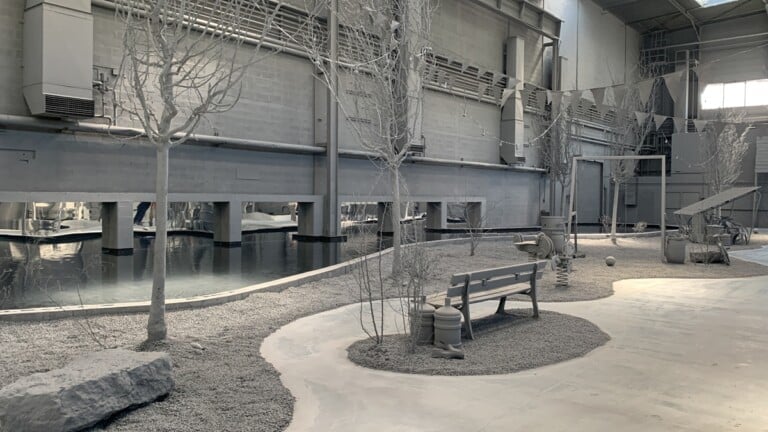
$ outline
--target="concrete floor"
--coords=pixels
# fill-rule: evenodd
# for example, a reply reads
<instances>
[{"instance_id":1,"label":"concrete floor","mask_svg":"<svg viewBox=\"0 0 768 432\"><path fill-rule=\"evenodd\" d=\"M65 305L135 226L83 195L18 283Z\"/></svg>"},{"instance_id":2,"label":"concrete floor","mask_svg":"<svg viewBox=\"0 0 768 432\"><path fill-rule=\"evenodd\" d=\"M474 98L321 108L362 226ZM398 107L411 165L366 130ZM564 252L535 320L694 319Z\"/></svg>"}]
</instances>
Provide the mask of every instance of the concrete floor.
<instances>
[{"instance_id":1,"label":"concrete floor","mask_svg":"<svg viewBox=\"0 0 768 432\"><path fill-rule=\"evenodd\" d=\"M587 318L612 336L612 341L582 358L519 373L505 375L462 377L433 377L374 371L357 366L346 360L346 347L363 336L358 323L358 307L353 305L302 319L283 327L263 342L262 353L282 375L283 382L297 399L290 431L695 431L768 431L768 277L724 280L656 279L622 281L615 284L616 295L605 299L588 302L542 304L543 308ZM475 316L494 312L493 301L473 306Z\"/></svg>"}]
</instances>

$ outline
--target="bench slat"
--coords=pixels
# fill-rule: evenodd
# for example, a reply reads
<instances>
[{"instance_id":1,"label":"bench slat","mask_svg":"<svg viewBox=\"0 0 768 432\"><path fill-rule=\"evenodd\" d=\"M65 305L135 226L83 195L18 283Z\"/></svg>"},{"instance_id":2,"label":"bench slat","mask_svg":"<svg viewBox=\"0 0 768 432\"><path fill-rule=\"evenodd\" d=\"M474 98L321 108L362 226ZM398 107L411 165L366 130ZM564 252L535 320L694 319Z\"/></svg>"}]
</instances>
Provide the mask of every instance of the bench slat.
<instances>
[{"instance_id":1,"label":"bench slat","mask_svg":"<svg viewBox=\"0 0 768 432\"><path fill-rule=\"evenodd\" d=\"M527 285L520 285L517 289L499 288L474 294L469 297L470 304L477 303L489 300L493 300L517 294L524 294L532 288ZM442 306L446 297L450 298L453 306L462 306L462 300L461 296L447 296L445 292L444 292L431 295L427 297L427 303L437 307Z\"/></svg>"},{"instance_id":2,"label":"bench slat","mask_svg":"<svg viewBox=\"0 0 768 432\"><path fill-rule=\"evenodd\" d=\"M503 275L506 275L516 273L528 273L532 272L534 264L538 264L538 271L541 272L545 270L548 263L548 260L540 260L540 261L514 265L472 272L468 272L452 275L450 283L452 285L463 284L468 276L473 280L480 279L487 279Z\"/></svg>"},{"instance_id":3,"label":"bench slat","mask_svg":"<svg viewBox=\"0 0 768 432\"><path fill-rule=\"evenodd\" d=\"M518 284L529 284L531 279L532 273L527 273L507 275L506 276L483 280L472 280L468 286L468 292L470 296L476 293L495 289L508 286L512 289L511 286ZM464 284L459 286L449 287L446 294L450 297L457 296L461 296L465 288ZM537 278L540 278L540 273L537 272Z\"/></svg>"}]
</instances>

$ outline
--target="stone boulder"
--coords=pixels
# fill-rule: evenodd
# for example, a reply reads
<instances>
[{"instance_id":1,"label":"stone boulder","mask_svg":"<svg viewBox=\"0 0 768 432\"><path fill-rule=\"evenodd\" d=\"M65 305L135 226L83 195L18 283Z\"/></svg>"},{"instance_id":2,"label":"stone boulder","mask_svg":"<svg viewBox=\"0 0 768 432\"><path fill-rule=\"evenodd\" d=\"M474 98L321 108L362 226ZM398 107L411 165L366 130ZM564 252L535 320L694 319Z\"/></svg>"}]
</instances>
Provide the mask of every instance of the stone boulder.
<instances>
[{"instance_id":1,"label":"stone boulder","mask_svg":"<svg viewBox=\"0 0 768 432\"><path fill-rule=\"evenodd\" d=\"M100 421L128 408L148 403L170 392L174 386L171 360L168 354L156 352L137 352L122 350L104 350L78 358L63 368L28 376L0 389L0 432L19 431L42 432L77 431L94 425Z\"/></svg>"}]
</instances>

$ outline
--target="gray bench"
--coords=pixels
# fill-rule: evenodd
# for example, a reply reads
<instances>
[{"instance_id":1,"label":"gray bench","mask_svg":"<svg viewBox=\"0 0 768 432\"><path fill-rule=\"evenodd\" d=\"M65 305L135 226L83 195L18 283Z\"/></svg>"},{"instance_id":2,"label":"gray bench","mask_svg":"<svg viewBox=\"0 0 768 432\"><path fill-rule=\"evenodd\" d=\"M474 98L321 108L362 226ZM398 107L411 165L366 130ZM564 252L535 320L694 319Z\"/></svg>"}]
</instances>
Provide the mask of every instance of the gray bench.
<instances>
[{"instance_id":1,"label":"gray bench","mask_svg":"<svg viewBox=\"0 0 768 432\"><path fill-rule=\"evenodd\" d=\"M464 325L468 339L474 339L471 322L470 311L470 304L491 300L500 300L496 313L499 314L504 313L505 304L508 296L516 294L528 295L531 299L533 308L533 316L538 317L538 308L536 294L536 281L541 278L549 262L544 260L528 263L456 274L451 277L450 286L445 292L431 295L427 297L427 303L438 307L443 305L446 298L451 298L451 304L462 312L464 319Z\"/></svg>"}]
</instances>

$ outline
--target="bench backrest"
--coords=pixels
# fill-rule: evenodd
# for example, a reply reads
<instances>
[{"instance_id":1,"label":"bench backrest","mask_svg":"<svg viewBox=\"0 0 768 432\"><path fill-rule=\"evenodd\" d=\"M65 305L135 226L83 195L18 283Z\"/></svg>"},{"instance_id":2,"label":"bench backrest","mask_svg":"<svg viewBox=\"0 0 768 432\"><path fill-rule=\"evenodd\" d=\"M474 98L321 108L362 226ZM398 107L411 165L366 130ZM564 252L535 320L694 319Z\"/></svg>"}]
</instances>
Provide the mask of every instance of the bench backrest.
<instances>
[{"instance_id":1,"label":"bench backrest","mask_svg":"<svg viewBox=\"0 0 768 432\"><path fill-rule=\"evenodd\" d=\"M491 290L506 286L522 283L530 283L533 275L537 279L541 279L542 275L548 264L546 260L539 261L471 272L456 274L453 275L450 282L451 286L447 291L447 297L461 296L466 288L468 294L475 292Z\"/></svg>"}]
</instances>

